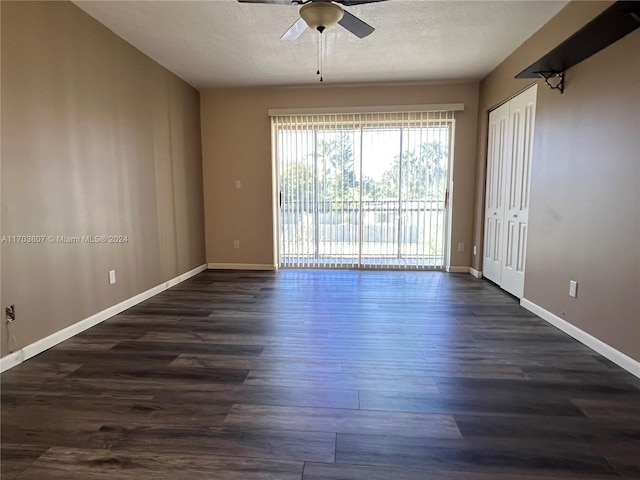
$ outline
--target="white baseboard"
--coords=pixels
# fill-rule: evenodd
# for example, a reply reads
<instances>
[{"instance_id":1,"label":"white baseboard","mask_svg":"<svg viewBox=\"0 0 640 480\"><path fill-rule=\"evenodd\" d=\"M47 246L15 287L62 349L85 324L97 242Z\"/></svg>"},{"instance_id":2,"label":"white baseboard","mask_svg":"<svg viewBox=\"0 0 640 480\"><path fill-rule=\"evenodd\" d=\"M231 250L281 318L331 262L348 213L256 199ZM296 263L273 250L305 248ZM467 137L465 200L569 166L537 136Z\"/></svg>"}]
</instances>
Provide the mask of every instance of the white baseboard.
<instances>
[{"instance_id":1,"label":"white baseboard","mask_svg":"<svg viewBox=\"0 0 640 480\"><path fill-rule=\"evenodd\" d=\"M636 376L640 378L640 362L635 360L568 322L534 303L524 298L520 302L521 306L525 308L574 338Z\"/></svg>"},{"instance_id":2,"label":"white baseboard","mask_svg":"<svg viewBox=\"0 0 640 480\"><path fill-rule=\"evenodd\" d=\"M449 273L469 273L469 267L461 266L447 266L445 270Z\"/></svg>"},{"instance_id":3,"label":"white baseboard","mask_svg":"<svg viewBox=\"0 0 640 480\"><path fill-rule=\"evenodd\" d=\"M475 277L479 279L482 279L483 277L482 271L477 270L471 267L469 267L469 273Z\"/></svg>"},{"instance_id":4,"label":"white baseboard","mask_svg":"<svg viewBox=\"0 0 640 480\"><path fill-rule=\"evenodd\" d=\"M266 264L249 264L227 263L208 263L207 266L208 269L231 270L263 271L271 271L275 270L274 265Z\"/></svg>"},{"instance_id":5,"label":"white baseboard","mask_svg":"<svg viewBox=\"0 0 640 480\"><path fill-rule=\"evenodd\" d=\"M0 372L3 372L44 351L116 315L157 294L190 278L206 269L206 264L200 266L137 295L121 302L59 331L29 345L0 359Z\"/></svg>"}]
</instances>

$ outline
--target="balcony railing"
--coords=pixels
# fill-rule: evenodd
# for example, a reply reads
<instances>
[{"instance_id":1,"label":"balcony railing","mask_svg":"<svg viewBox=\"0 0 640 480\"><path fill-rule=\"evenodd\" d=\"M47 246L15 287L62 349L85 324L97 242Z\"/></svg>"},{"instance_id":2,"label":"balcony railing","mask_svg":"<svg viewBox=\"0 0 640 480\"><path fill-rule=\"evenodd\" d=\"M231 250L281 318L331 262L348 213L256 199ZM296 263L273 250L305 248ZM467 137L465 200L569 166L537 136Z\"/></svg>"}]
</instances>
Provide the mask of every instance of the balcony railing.
<instances>
[{"instance_id":1,"label":"balcony railing","mask_svg":"<svg viewBox=\"0 0 640 480\"><path fill-rule=\"evenodd\" d=\"M281 209L280 254L282 266L322 266L326 265L345 266L371 265L386 266L414 266L441 267L444 262L445 228L445 206L443 200L407 200L325 201L316 204L310 201L284 202Z\"/></svg>"}]
</instances>

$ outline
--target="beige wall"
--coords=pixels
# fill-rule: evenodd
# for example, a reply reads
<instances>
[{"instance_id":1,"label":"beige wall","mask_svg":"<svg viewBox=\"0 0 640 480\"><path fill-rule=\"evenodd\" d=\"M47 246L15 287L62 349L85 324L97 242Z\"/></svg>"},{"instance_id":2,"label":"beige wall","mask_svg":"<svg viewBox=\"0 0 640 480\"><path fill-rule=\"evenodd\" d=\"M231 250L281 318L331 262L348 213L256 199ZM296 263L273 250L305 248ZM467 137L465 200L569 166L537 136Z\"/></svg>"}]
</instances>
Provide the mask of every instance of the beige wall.
<instances>
[{"instance_id":1,"label":"beige wall","mask_svg":"<svg viewBox=\"0 0 640 480\"><path fill-rule=\"evenodd\" d=\"M635 359L640 361L640 55L640 29L568 71L564 95L539 83L532 170L528 246L524 297ZM612 2L572 2L481 82L479 112L478 167L476 189L475 241L481 244L487 119L489 110L530 84L531 80L514 80L514 76L604 10ZM569 279L579 281L578 299L568 297ZM481 255L474 259L474 266L480 268Z\"/></svg>"},{"instance_id":2,"label":"beige wall","mask_svg":"<svg viewBox=\"0 0 640 480\"><path fill-rule=\"evenodd\" d=\"M464 103L465 111L456 113L456 128L453 205L452 243L465 242L465 252L452 252L452 265L470 266L470 244L472 236L474 175L478 89L478 84L447 85L336 87L217 89L202 91L201 103L207 255L208 263L229 263L273 265L272 186L271 139L270 120L267 113L270 108L297 108ZM242 190L234 190L234 182L238 178L242 183ZM241 249L233 249L233 239L240 239Z\"/></svg>"},{"instance_id":3,"label":"beige wall","mask_svg":"<svg viewBox=\"0 0 640 480\"><path fill-rule=\"evenodd\" d=\"M18 316L16 331L20 345L25 346L204 263L204 238L199 109L199 93L115 35L72 4L65 2L1 2L2 118L1 129L2 235L128 235L128 244L2 244L2 307L15 302ZM6 325L2 321L2 356L8 354ZM108 285L109 269L116 269L117 284Z\"/></svg>"}]
</instances>

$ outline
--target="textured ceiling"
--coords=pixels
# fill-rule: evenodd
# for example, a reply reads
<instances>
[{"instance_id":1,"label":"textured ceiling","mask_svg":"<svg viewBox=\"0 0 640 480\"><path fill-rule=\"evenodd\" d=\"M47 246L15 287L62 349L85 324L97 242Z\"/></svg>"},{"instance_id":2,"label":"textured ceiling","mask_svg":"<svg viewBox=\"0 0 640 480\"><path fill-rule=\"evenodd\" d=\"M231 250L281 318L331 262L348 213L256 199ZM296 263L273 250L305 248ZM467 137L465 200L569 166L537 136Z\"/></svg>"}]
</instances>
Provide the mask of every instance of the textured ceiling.
<instances>
[{"instance_id":1,"label":"textured ceiling","mask_svg":"<svg viewBox=\"0 0 640 480\"><path fill-rule=\"evenodd\" d=\"M470 1L391 0L383 2L345 8L377 29L371 36L359 39L338 25L325 32L324 83L425 82L474 80L481 79L566 5L567 1ZM197 88L227 86L316 84L318 34L310 29L294 42L281 41L280 37L298 18L298 7L289 5L241 4L233 0L187 1L91 1L74 2L81 8L131 44Z\"/></svg>"}]
</instances>

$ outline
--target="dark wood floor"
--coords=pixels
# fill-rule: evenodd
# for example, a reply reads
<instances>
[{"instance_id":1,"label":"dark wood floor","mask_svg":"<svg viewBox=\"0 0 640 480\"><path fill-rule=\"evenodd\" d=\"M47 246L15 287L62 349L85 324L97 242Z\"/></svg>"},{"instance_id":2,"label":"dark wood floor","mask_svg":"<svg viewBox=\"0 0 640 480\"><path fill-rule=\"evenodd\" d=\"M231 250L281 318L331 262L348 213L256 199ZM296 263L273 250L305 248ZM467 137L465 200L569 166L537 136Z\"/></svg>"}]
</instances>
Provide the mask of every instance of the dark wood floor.
<instances>
[{"instance_id":1,"label":"dark wood floor","mask_svg":"<svg viewBox=\"0 0 640 480\"><path fill-rule=\"evenodd\" d=\"M221 272L209 270L2 374L2 479L142 479L423 480L512 480L640 478L640 381L520 307L516 300L489 283L467 275L409 272L344 271Z\"/></svg>"}]
</instances>

